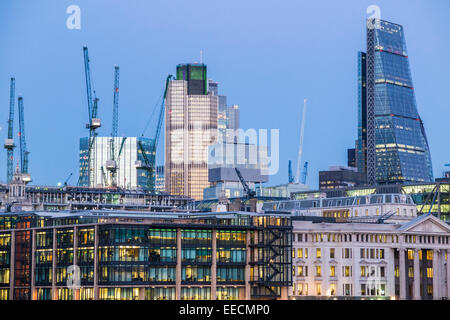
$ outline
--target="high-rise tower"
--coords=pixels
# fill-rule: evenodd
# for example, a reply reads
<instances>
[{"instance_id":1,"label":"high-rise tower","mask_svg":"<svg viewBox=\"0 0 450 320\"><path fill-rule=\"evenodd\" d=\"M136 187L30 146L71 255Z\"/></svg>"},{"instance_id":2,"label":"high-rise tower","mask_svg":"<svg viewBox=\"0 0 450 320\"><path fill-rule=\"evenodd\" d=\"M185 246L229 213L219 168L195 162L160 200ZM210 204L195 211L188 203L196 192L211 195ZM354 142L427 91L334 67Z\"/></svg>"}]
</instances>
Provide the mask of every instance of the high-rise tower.
<instances>
[{"instance_id":1,"label":"high-rise tower","mask_svg":"<svg viewBox=\"0 0 450 320\"><path fill-rule=\"evenodd\" d=\"M177 66L177 78L169 83L166 99L165 128L165 190L171 194L188 196L198 200L203 199L203 189L209 187L208 176L208 148L211 144L216 143L217 136L218 118L217 114L219 99L213 92L208 92L206 65L202 64L183 64Z\"/></svg>"},{"instance_id":2,"label":"high-rise tower","mask_svg":"<svg viewBox=\"0 0 450 320\"><path fill-rule=\"evenodd\" d=\"M381 20L372 19L367 22L367 45L366 60L367 84L366 95L367 101L366 110L364 104L360 102L361 113L366 111L367 139L367 176L369 184L381 184L411 182L427 182L433 180L431 158L428 144L423 124L417 110L403 28L401 25ZM360 54L359 58L362 59L364 55Z\"/></svg>"}]
</instances>

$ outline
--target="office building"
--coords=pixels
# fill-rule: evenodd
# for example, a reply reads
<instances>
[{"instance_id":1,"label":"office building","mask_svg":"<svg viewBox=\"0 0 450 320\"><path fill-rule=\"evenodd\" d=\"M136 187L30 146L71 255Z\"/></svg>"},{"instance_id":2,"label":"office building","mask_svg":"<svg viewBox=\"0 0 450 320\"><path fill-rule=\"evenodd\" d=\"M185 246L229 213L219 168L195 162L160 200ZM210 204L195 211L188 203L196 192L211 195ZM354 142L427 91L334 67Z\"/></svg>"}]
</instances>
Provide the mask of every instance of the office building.
<instances>
[{"instance_id":1,"label":"office building","mask_svg":"<svg viewBox=\"0 0 450 320\"><path fill-rule=\"evenodd\" d=\"M135 211L169 211L185 206L192 201L189 197L165 194L157 194L144 190L113 188L97 188L70 186L52 186L26 185L22 178L22 173L17 169L11 181L8 185L4 185L0 184L0 210L7 212L38 211L64 211L103 210L121 210L122 212Z\"/></svg>"},{"instance_id":2,"label":"office building","mask_svg":"<svg viewBox=\"0 0 450 320\"><path fill-rule=\"evenodd\" d=\"M208 148L212 143L217 143L218 107L219 99L213 92L208 92L207 71L206 64L185 64L177 66L176 79L169 82L166 99L165 128L165 192L176 195L185 195L200 201L203 197L203 189L209 186L208 177Z\"/></svg>"},{"instance_id":3,"label":"office building","mask_svg":"<svg viewBox=\"0 0 450 320\"><path fill-rule=\"evenodd\" d=\"M156 168L155 187L155 191L159 193L164 193L165 191L165 181L164 170L164 166L157 166Z\"/></svg>"},{"instance_id":4,"label":"office building","mask_svg":"<svg viewBox=\"0 0 450 320\"><path fill-rule=\"evenodd\" d=\"M319 189L333 189L345 187L358 186L365 184L365 174L356 170L358 169L354 167L334 166L330 166L328 171L319 171Z\"/></svg>"},{"instance_id":5,"label":"office building","mask_svg":"<svg viewBox=\"0 0 450 320\"><path fill-rule=\"evenodd\" d=\"M290 219L281 215L259 215L242 212L229 212L221 214L206 214L132 212L125 214L115 210L91 210L79 212L55 212L51 211L0 213L0 300L188 300L287 299L287 291L292 285L291 236L292 227Z\"/></svg>"},{"instance_id":6,"label":"office building","mask_svg":"<svg viewBox=\"0 0 450 320\"><path fill-rule=\"evenodd\" d=\"M384 223L333 223L293 219L293 247L292 251L293 263L293 285L289 293L290 299L355 299L438 300L450 298L450 252L449 248L450 226L431 215L424 215L402 223L388 223L389 219Z\"/></svg>"},{"instance_id":7,"label":"office building","mask_svg":"<svg viewBox=\"0 0 450 320\"><path fill-rule=\"evenodd\" d=\"M356 159L356 149L354 148L349 148L351 149L347 149L347 166L350 167L357 168Z\"/></svg>"},{"instance_id":8,"label":"office building","mask_svg":"<svg viewBox=\"0 0 450 320\"><path fill-rule=\"evenodd\" d=\"M259 186L263 183L268 181L268 162L267 147L243 143L226 143L222 142L209 147L208 162L208 179L210 186L204 189L204 194L203 199L207 200L223 198L237 198L246 196L242 183L241 183L235 170L237 167L250 189L255 190L257 185Z\"/></svg>"},{"instance_id":9,"label":"office building","mask_svg":"<svg viewBox=\"0 0 450 320\"><path fill-rule=\"evenodd\" d=\"M423 123L418 113L406 46L404 30L401 25L381 20L374 19L368 21L367 34L366 71L366 81L367 149L367 180L369 184L417 183L433 181L433 176L430 152ZM357 138L363 141L357 145L364 150L364 134ZM359 81L363 83L362 68L363 61L360 63ZM359 106L364 109L364 98L360 97ZM362 61L364 55L360 54L358 58ZM360 115L364 115L364 110L360 110ZM360 125L364 129L364 122Z\"/></svg>"},{"instance_id":10,"label":"office building","mask_svg":"<svg viewBox=\"0 0 450 320\"><path fill-rule=\"evenodd\" d=\"M218 140L228 143L233 143L239 141L239 132L236 131L239 129L239 106L235 104L236 105L227 105L227 97L219 94L219 83L212 80L208 80L209 90L208 92L218 97L218 126Z\"/></svg>"},{"instance_id":11,"label":"office building","mask_svg":"<svg viewBox=\"0 0 450 320\"><path fill-rule=\"evenodd\" d=\"M334 198L338 197L375 195L378 194L401 194L410 195L417 207L418 215L427 213L431 213L443 221L450 221L450 183L447 181L438 181L433 183L400 184L369 186L353 187L334 189L327 189L303 192L295 193L290 198L300 200L307 199Z\"/></svg>"},{"instance_id":12,"label":"office building","mask_svg":"<svg viewBox=\"0 0 450 320\"><path fill-rule=\"evenodd\" d=\"M378 194L376 195L353 196L329 198L313 198L298 200L288 200L268 201L263 204L262 211L268 213L288 213L295 217L304 217L318 219L326 218L330 221L345 222L382 222L388 219L389 223L401 223L409 221L417 216L417 209L410 195L401 194Z\"/></svg>"},{"instance_id":13,"label":"office building","mask_svg":"<svg viewBox=\"0 0 450 320\"><path fill-rule=\"evenodd\" d=\"M154 173L152 174L151 166L154 166L155 160L155 155L152 149L153 139L141 137L96 137L92 144L90 160L89 157L89 138L85 137L80 139L80 155L79 186L88 187L103 187L112 186L112 181L110 172L108 169L108 161L111 160L111 139L114 144L115 158L117 169L116 186L128 189L143 188L150 188L152 183L154 183ZM151 163L146 164L145 158Z\"/></svg>"},{"instance_id":14,"label":"office building","mask_svg":"<svg viewBox=\"0 0 450 320\"><path fill-rule=\"evenodd\" d=\"M357 84L358 102L358 125L356 145L355 158L356 166L359 172L367 173L367 104L366 87L367 83L366 62L366 54L363 52L358 52L358 80Z\"/></svg>"}]
</instances>

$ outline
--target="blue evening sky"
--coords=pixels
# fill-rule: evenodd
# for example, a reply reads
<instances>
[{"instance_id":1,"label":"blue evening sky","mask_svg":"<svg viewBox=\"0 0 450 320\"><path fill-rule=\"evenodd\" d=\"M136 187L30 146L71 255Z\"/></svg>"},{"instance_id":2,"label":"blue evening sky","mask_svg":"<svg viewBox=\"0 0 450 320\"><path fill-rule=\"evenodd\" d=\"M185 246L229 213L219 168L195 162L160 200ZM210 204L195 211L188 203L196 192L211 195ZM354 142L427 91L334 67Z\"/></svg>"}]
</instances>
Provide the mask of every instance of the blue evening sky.
<instances>
[{"instance_id":1,"label":"blue evening sky","mask_svg":"<svg viewBox=\"0 0 450 320\"><path fill-rule=\"evenodd\" d=\"M280 128L280 168L278 174L270 178L270 184L287 183L287 165L290 158L295 166L297 156L303 98L309 98L304 143L303 161L309 161L308 185L316 189L318 185L318 171L326 169L330 165L346 165L346 148L354 146L357 130L356 56L358 50L365 50L365 19L367 7L374 4L381 8L381 18L404 25L418 107L424 123L430 146L435 177L441 176L445 163L450 163L448 133L450 114L448 93L450 89L450 35L448 21L450 2L446 0L387 0L308 1L176 0L0 0L0 28L2 32L0 51L0 137L6 138L9 97L9 77L16 76L16 93L24 96L27 142L30 153L30 170L35 184L56 185L73 172L71 183L77 183L79 138L86 135L87 112L82 49L83 44L89 47L93 80L100 101L99 114L104 123L98 134L107 136L111 130L113 90L113 66L117 63L121 67L119 135L135 136L141 134L161 93L166 75L175 72L176 64L199 61L200 49L204 51L204 61L208 66L208 77L219 82L220 93L228 96L228 103L241 106L241 128ZM73 4L81 7L81 30L69 30L66 26L66 8ZM0 182L6 179L6 151L2 148L0 156ZM158 160L162 161L163 141L160 141ZM150 129L146 133L152 136L154 131Z\"/></svg>"}]
</instances>

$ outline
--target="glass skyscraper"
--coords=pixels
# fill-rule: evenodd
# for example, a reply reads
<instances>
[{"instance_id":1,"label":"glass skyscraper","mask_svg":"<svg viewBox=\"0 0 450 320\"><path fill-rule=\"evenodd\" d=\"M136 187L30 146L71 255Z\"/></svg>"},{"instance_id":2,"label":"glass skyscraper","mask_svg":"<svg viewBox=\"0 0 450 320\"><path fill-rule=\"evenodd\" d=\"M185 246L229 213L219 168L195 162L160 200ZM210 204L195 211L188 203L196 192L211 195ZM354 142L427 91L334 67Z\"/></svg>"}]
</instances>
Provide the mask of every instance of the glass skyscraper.
<instances>
[{"instance_id":1,"label":"glass skyscraper","mask_svg":"<svg viewBox=\"0 0 450 320\"><path fill-rule=\"evenodd\" d=\"M358 163L358 168L363 168L363 161L367 161L367 176L369 184L380 184L414 182L427 182L433 180L432 166L429 148L423 124L417 109L403 27L400 25L385 21L372 19L367 22L367 54L359 53L360 65L366 57L366 68L360 67L359 80L362 86L364 82L363 75L367 73L365 96L360 91L360 115L366 114L366 124L361 119L357 148L363 149L364 130L367 134L367 147L366 160L359 158L362 162ZM368 103L363 103L366 97Z\"/></svg>"}]
</instances>

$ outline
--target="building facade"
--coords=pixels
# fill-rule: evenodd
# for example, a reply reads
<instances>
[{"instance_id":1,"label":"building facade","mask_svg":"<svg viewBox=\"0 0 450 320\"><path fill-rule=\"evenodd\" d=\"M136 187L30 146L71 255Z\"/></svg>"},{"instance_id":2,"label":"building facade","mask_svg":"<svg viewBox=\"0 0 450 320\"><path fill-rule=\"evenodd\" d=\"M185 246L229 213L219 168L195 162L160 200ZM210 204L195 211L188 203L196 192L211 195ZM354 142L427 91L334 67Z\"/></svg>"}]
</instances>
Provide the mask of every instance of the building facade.
<instances>
[{"instance_id":1,"label":"building facade","mask_svg":"<svg viewBox=\"0 0 450 320\"><path fill-rule=\"evenodd\" d=\"M310 221L293 221L293 286L290 291L290 299L404 299L413 300L448 299L450 295L450 243L450 226L431 215L425 215L404 223L384 223L380 224L366 223L314 223Z\"/></svg>"},{"instance_id":2,"label":"building facade","mask_svg":"<svg viewBox=\"0 0 450 320\"><path fill-rule=\"evenodd\" d=\"M216 142L218 118L217 114L219 101L217 96L207 90L206 66L202 64L177 65L177 79L169 82L166 99L165 118L165 191L177 195L185 195L199 200L203 199L203 189L209 186L208 177L208 146Z\"/></svg>"},{"instance_id":3,"label":"building facade","mask_svg":"<svg viewBox=\"0 0 450 320\"><path fill-rule=\"evenodd\" d=\"M357 60L358 60L357 68L358 68L357 74L358 74L357 88L358 100L358 124L357 137L355 149L356 149L355 156L356 166L359 172L367 173L367 101L366 90L367 84L366 61L366 53L362 52L358 52Z\"/></svg>"},{"instance_id":4,"label":"building facade","mask_svg":"<svg viewBox=\"0 0 450 320\"><path fill-rule=\"evenodd\" d=\"M268 201L263 204L262 211L269 213L275 212L282 213L288 213L295 217L306 217L323 218L329 218L330 221L348 222L355 221L364 221L381 222L388 219L391 222L407 222L417 216L417 209L412 199L409 195L399 194L378 194L376 195L370 195L346 197L324 198L314 198L298 200L290 200Z\"/></svg>"},{"instance_id":5,"label":"building facade","mask_svg":"<svg viewBox=\"0 0 450 320\"><path fill-rule=\"evenodd\" d=\"M397 24L377 19L367 20L367 45L366 60L367 89L366 94L367 102L366 106L367 120L367 177L369 185L380 184L428 182L433 180L431 157L423 123L418 113L410 68L403 27ZM360 108L364 109L363 96L360 101ZM363 59L364 55L360 54L359 59ZM365 110L360 110L362 115ZM365 148L361 143L360 148ZM360 137L364 142L364 136Z\"/></svg>"},{"instance_id":6,"label":"building facade","mask_svg":"<svg viewBox=\"0 0 450 320\"><path fill-rule=\"evenodd\" d=\"M85 137L80 139L80 160L79 181L78 185L84 187L103 187L112 185L111 176L108 170L108 161L111 160L112 141L114 145L115 159L117 166L117 172L116 185L123 188L132 189L140 187L143 188L150 188L150 184L154 182L154 175L150 169L155 164L155 155L152 149L153 139L141 137L96 137L92 144L90 160L89 157L89 138ZM146 164L145 157L150 163Z\"/></svg>"},{"instance_id":7,"label":"building facade","mask_svg":"<svg viewBox=\"0 0 450 320\"><path fill-rule=\"evenodd\" d=\"M157 166L156 168L155 187L155 191L159 193L164 193L165 191L165 181L164 170L164 166Z\"/></svg>"},{"instance_id":8,"label":"building facade","mask_svg":"<svg viewBox=\"0 0 450 320\"><path fill-rule=\"evenodd\" d=\"M0 214L0 300L227 300L265 298L286 299L288 288L292 286L291 235L292 228L290 219L282 216L258 216L246 213L233 213L202 215L144 213L140 212L124 214L116 211L87 211L79 213L67 212L37 212ZM269 269L268 262L273 258L273 263Z\"/></svg>"},{"instance_id":9,"label":"building facade","mask_svg":"<svg viewBox=\"0 0 450 320\"><path fill-rule=\"evenodd\" d=\"M407 184L383 185L349 188L345 188L325 190L320 190L294 193L291 198L299 200L308 199L314 199L327 198L363 196L381 194L403 194L411 196L417 208L418 214L431 213L443 221L450 221L450 181L441 181L443 182Z\"/></svg>"},{"instance_id":10,"label":"building facade","mask_svg":"<svg viewBox=\"0 0 450 320\"><path fill-rule=\"evenodd\" d=\"M210 146L208 152L208 179L210 186L204 189L203 199L207 200L214 199L219 199L220 197L231 198L246 197L244 190L235 170L237 167L250 189L254 190L256 186L268 181L267 166L268 166L267 147L245 143L227 142L220 142Z\"/></svg>"},{"instance_id":11,"label":"building facade","mask_svg":"<svg viewBox=\"0 0 450 320\"><path fill-rule=\"evenodd\" d=\"M319 189L332 189L364 185L366 181L366 175L362 172L357 171L357 168L353 167L336 166L332 166L326 171L319 171Z\"/></svg>"}]
</instances>

